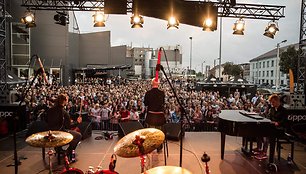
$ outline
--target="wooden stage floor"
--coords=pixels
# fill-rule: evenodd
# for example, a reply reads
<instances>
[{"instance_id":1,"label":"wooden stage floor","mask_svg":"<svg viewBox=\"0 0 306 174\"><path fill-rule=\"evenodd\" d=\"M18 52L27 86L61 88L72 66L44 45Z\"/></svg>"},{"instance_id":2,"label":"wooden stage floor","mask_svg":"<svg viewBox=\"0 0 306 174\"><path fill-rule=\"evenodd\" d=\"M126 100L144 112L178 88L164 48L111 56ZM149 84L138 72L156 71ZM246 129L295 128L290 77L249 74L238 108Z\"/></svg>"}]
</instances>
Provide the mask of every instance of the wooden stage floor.
<instances>
[{"instance_id":1,"label":"wooden stage floor","mask_svg":"<svg viewBox=\"0 0 306 174\"><path fill-rule=\"evenodd\" d=\"M250 174L273 173L267 169L267 160L259 161L251 157L247 157L240 152L241 144L241 138L228 136L226 138L225 153L224 160L221 160L220 149L220 132L186 132L183 143L184 151L183 149L182 167L188 170L194 174L201 174L205 173L204 168L204 163L200 160L205 151L210 157L209 168L213 174ZM70 166L80 169L85 173L90 165L95 167L100 165L103 169L107 169L109 164L110 158L113 153L113 148L118 140L118 136L111 140L100 139L102 140L95 140L95 137L102 135L101 131L93 131L92 136L82 141L79 145L76 151L77 162ZM18 152L18 157L24 157L27 159L21 159L22 164L18 168L18 173L25 174L44 174L48 173L48 158L42 159L42 153L40 148L31 147L25 144L24 137L19 135L17 140ZM295 147L295 165L288 165L286 160L289 149L285 144L282 153L281 161L275 160L279 170L277 173L290 174L299 174L306 173L305 145L296 142ZM13 163L13 154L12 137L0 140L0 174L14 174L14 167L8 167L6 166ZM121 174L135 174L140 173L140 158L124 158L118 157L115 170ZM169 153L167 160L167 165L174 166L179 166L179 161L180 157L179 150L179 141L168 141ZM147 168L151 168L164 165L164 156L163 152L157 153L156 150L147 156ZM57 165L57 158L53 156L52 161L54 170L63 169L63 165ZM53 173L60 173L58 170Z\"/></svg>"}]
</instances>

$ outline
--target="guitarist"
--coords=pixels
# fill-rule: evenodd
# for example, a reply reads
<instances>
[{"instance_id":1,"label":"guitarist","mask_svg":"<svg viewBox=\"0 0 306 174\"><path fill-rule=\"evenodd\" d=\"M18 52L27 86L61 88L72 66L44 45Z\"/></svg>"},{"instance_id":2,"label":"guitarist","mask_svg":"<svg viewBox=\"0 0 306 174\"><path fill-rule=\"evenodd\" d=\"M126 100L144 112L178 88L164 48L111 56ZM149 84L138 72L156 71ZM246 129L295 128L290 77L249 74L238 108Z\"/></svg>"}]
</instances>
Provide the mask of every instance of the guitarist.
<instances>
[{"instance_id":1,"label":"guitarist","mask_svg":"<svg viewBox=\"0 0 306 174\"><path fill-rule=\"evenodd\" d=\"M73 140L69 143L69 147L66 150L66 155L71 158L72 151L75 150L79 142L81 141L82 135L78 132L74 130L71 130L71 121L70 116L66 111L64 108L68 103L68 96L65 94L59 94L55 102L54 106L47 111L47 121L49 130L64 131L71 133L73 136ZM77 122L80 123L82 122L82 117L78 117Z\"/></svg>"}]
</instances>

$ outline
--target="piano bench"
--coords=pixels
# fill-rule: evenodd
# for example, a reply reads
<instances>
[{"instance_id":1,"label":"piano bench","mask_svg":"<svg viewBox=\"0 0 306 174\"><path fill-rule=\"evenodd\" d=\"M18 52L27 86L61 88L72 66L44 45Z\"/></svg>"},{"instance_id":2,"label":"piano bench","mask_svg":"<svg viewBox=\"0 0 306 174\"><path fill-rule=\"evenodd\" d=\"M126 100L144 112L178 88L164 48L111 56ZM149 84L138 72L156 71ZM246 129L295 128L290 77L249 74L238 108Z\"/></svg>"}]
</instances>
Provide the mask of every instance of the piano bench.
<instances>
[{"instance_id":1,"label":"piano bench","mask_svg":"<svg viewBox=\"0 0 306 174\"><path fill-rule=\"evenodd\" d=\"M277 139L276 146L278 156L278 160L280 160L282 145L285 144L290 144L291 148L291 157L293 161L294 157L294 141L290 139L291 138L284 136L286 137L278 138Z\"/></svg>"}]
</instances>

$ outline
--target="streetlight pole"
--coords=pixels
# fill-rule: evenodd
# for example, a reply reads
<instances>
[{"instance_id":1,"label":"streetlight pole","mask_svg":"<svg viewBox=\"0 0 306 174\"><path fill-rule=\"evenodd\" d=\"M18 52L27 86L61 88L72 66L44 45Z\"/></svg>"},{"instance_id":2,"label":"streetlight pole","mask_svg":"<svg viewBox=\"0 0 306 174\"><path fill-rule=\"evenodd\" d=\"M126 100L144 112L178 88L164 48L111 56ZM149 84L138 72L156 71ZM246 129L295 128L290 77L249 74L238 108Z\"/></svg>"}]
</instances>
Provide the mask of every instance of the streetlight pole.
<instances>
[{"instance_id":1,"label":"streetlight pole","mask_svg":"<svg viewBox=\"0 0 306 174\"><path fill-rule=\"evenodd\" d=\"M203 65L205 62L205 60L204 60L201 65L202 67L201 66L202 70L202 74L204 77L204 69Z\"/></svg>"},{"instance_id":2,"label":"streetlight pole","mask_svg":"<svg viewBox=\"0 0 306 174\"><path fill-rule=\"evenodd\" d=\"M221 83L221 62L222 48L222 17L220 17L220 36L219 40L220 38L219 43L219 80Z\"/></svg>"},{"instance_id":3,"label":"streetlight pole","mask_svg":"<svg viewBox=\"0 0 306 174\"><path fill-rule=\"evenodd\" d=\"M277 46L277 50L276 65L276 73L275 71L276 75L276 82L275 80L276 86L276 91L278 91L280 84L280 68L279 64L280 60L280 44L287 42L287 40L284 40L282 41L278 43L277 42L276 48Z\"/></svg>"},{"instance_id":4,"label":"streetlight pole","mask_svg":"<svg viewBox=\"0 0 306 174\"><path fill-rule=\"evenodd\" d=\"M189 75L191 75L192 63L192 37L189 37L190 41L190 60L189 71Z\"/></svg>"}]
</instances>

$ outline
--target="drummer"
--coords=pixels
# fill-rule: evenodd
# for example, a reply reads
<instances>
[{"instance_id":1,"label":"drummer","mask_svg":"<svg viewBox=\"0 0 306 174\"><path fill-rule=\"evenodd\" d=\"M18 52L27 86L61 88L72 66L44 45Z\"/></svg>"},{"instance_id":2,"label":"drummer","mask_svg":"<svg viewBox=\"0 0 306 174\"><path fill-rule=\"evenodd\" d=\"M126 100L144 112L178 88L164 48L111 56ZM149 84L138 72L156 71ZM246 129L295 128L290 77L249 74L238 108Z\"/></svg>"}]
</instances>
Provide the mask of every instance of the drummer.
<instances>
[{"instance_id":1,"label":"drummer","mask_svg":"<svg viewBox=\"0 0 306 174\"><path fill-rule=\"evenodd\" d=\"M71 127L71 121L70 116L66 111L64 108L67 105L68 101L68 96L65 94L59 94L55 102L55 105L47 111L47 117L48 127L50 130L54 130L65 131L71 133L73 136L73 140L69 143L69 147L66 150L66 155L71 158L72 151L75 150L78 144L81 140L82 135L78 132L70 129ZM82 122L82 117L79 117L77 120L78 124Z\"/></svg>"}]
</instances>

